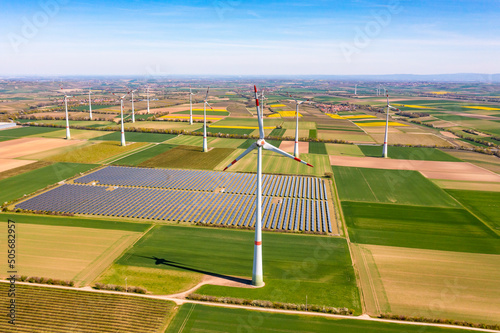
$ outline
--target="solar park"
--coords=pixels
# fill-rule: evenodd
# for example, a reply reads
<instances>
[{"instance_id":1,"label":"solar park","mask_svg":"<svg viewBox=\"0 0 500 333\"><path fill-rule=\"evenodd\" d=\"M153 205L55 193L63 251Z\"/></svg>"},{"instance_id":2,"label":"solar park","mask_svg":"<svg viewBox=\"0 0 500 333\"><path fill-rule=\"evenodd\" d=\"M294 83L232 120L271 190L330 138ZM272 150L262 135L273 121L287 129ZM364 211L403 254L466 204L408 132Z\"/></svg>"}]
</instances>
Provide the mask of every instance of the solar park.
<instances>
[{"instance_id":1,"label":"solar park","mask_svg":"<svg viewBox=\"0 0 500 333\"><path fill-rule=\"evenodd\" d=\"M191 170L139 168L108 166L76 179L70 184L64 184L20 203L15 207L25 210L135 218L198 223L239 227L253 227L255 222L255 175L250 174ZM332 224L326 186L324 180L314 177L271 175L263 175L263 227L270 230L299 231L321 233L332 233Z\"/></svg>"}]
</instances>

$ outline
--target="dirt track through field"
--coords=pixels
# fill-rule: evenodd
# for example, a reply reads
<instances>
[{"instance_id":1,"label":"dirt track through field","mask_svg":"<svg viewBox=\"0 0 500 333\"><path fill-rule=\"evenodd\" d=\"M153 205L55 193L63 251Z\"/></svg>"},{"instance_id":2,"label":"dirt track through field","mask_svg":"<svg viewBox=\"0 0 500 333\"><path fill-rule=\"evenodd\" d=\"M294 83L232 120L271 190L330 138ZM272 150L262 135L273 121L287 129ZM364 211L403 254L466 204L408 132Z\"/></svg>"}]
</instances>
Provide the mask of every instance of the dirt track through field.
<instances>
[{"instance_id":1,"label":"dirt track through field","mask_svg":"<svg viewBox=\"0 0 500 333\"><path fill-rule=\"evenodd\" d=\"M466 162L452 162L430 161L408 160L387 159L368 157L336 156L330 155L330 164L338 166L357 167L402 170L413 170L420 171L425 177L433 179L459 180L468 181L500 182L500 175Z\"/></svg>"},{"instance_id":2,"label":"dirt track through field","mask_svg":"<svg viewBox=\"0 0 500 333\"><path fill-rule=\"evenodd\" d=\"M47 138L28 137L1 142L0 143L0 156L3 158L14 158L37 153L49 150L56 148L64 147L77 144L83 142L80 140L73 140L57 139Z\"/></svg>"}]
</instances>

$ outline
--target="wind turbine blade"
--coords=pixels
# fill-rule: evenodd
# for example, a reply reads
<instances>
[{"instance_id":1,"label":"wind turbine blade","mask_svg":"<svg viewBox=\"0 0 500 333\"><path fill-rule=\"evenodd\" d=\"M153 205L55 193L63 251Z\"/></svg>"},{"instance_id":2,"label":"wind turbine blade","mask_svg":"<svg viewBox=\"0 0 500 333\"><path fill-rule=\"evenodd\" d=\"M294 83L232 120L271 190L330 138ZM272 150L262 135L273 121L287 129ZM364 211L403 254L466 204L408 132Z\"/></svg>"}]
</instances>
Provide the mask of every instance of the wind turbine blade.
<instances>
[{"instance_id":1,"label":"wind turbine blade","mask_svg":"<svg viewBox=\"0 0 500 333\"><path fill-rule=\"evenodd\" d=\"M211 105L207 102L205 100L205 103L209 106L212 111L214 111L214 110Z\"/></svg>"},{"instance_id":2,"label":"wind turbine blade","mask_svg":"<svg viewBox=\"0 0 500 333\"><path fill-rule=\"evenodd\" d=\"M254 85L254 91L256 103L257 117L258 118L259 134L260 139L263 139L265 135L264 132L263 126L263 122L262 118L260 114L260 108L256 85Z\"/></svg>"},{"instance_id":3,"label":"wind turbine blade","mask_svg":"<svg viewBox=\"0 0 500 333\"><path fill-rule=\"evenodd\" d=\"M207 101L209 92L209 86L207 89L206 95L204 100Z\"/></svg>"},{"instance_id":4,"label":"wind turbine blade","mask_svg":"<svg viewBox=\"0 0 500 333\"><path fill-rule=\"evenodd\" d=\"M234 164L249 153L254 149L257 148L257 144L254 142L251 146L240 155L226 167L225 167L223 171L224 171Z\"/></svg>"},{"instance_id":5,"label":"wind turbine blade","mask_svg":"<svg viewBox=\"0 0 500 333\"><path fill-rule=\"evenodd\" d=\"M266 142L263 146L264 149L273 151L277 153L295 160L306 165L310 167L312 167L314 166L304 161L299 158L292 156L294 155L289 154L278 148Z\"/></svg>"}]
</instances>

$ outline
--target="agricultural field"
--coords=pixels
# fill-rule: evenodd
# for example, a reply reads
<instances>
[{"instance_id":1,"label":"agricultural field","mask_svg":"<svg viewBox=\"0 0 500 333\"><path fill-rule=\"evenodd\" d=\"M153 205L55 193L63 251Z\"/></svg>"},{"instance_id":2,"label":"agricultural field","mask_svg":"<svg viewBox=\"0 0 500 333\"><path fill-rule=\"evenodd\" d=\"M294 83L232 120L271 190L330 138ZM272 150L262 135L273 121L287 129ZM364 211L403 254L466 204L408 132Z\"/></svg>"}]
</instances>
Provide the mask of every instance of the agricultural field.
<instances>
[{"instance_id":1,"label":"agricultural field","mask_svg":"<svg viewBox=\"0 0 500 333\"><path fill-rule=\"evenodd\" d=\"M338 131L325 130L319 129L318 132L318 139L327 140L342 140L347 142L362 143L373 143L374 141L371 136L362 132Z\"/></svg>"},{"instance_id":2,"label":"agricultural field","mask_svg":"<svg viewBox=\"0 0 500 333\"><path fill-rule=\"evenodd\" d=\"M446 153L438 149L434 148L416 148L406 147L388 146L388 157L393 159L416 160L439 161L446 161L457 162L461 161L461 160ZM363 153L366 157L378 157L382 156L382 146L368 146L360 145L359 148Z\"/></svg>"},{"instance_id":3,"label":"agricultural field","mask_svg":"<svg viewBox=\"0 0 500 333\"><path fill-rule=\"evenodd\" d=\"M180 135L171 139L167 142L168 144L177 145L182 145L191 146L202 147L203 145L203 136L202 136ZM212 137L207 137L207 144L212 148L211 143L218 138Z\"/></svg>"},{"instance_id":4,"label":"agricultural field","mask_svg":"<svg viewBox=\"0 0 500 333\"><path fill-rule=\"evenodd\" d=\"M224 160L235 150L228 148L214 148L205 153L199 147L187 146L178 146L149 159L139 164L138 166L145 167L174 168L187 168L211 170Z\"/></svg>"},{"instance_id":5,"label":"agricultural field","mask_svg":"<svg viewBox=\"0 0 500 333\"><path fill-rule=\"evenodd\" d=\"M309 153L314 154L323 154L327 155L328 153L326 148L325 143L319 142L309 142Z\"/></svg>"},{"instance_id":6,"label":"agricultural field","mask_svg":"<svg viewBox=\"0 0 500 333\"><path fill-rule=\"evenodd\" d=\"M448 154L460 159L496 173L500 174L500 159L495 156L480 154L473 152L467 151L445 150Z\"/></svg>"},{"instance_id":7,"label":"agricultural field","mask_svg":"<svg viewBox=\"0 0 500 333\"><path fill-rule=\"evenodd\" d=\"M500 316L500 291L496 282L500 279L499 255L454 252L371 245L353 245L353 254L356 264L360 269L360 276L363 289L368 313L375 315L382 313L394 313L412 316L441 319L464 320L476 323L498 324Z\"/></svg>"},{"instance_id":8,"label":"agricultural field","mask_svg":"<svg viewBox=\"0 0 500 333\"><path fill-rule=\"evenodd\" d=\"M343 155L350 156L354 156L361 157L365 156L358 145L348 144L338 144L326 143L325 146L329 155L341 156Z\"/></svg>"},{"instance_id":9,"label":"agricultural field","mask_svg":"<svg viewBox=\"0 0 500 333\"><path fill-rule=\"evenodd\" d=\"M202 127L202 123L195 123L191 125L187 122L163 121L141 121L134 123L125 123L124 126L126 129L133 128L148 129L177 130L195 131ZM117 125L116 130L119 130L119 127Z\"/></svg>"},{"instance_id":10,"label":"agricultural field","mask_svg":"<svg viewBox=\"0 0 500 333\"><path fill-rule=\"evenodd\" d=\"M13 168L6 169L1 172L0 173L0 180L6 179L26 172L38 169L39 168L47 166L52 164L51 162L41 161L26 161L29 162L28 164ZM3 162L4 160L25 161L20 160L8 159L0 159L0 162Z\"/></svg>"},{"instance_id":11,"label":"agricultural field","mask_svg":"<svg viewBox=\"0 0 500 333\"><path fill-rule=\"evenodd\" d=\"M500 235L500 192L461 190L447 190L448 193L460 202L460 203L488 225L498 234Z\"/></svg>"},{"instance_id":12,"label":"agricultural field","mask_svg":"<svg viewBox=\"0 0 500 333\"><path fill-rule=\"evenodd\" d=\"M156 143L163 142L170 139L176 137L176 135L170 134L151 133L131 132L125 132L125 138L127 142L151 142ZM97 137L93 137L92 140L101 141L121 141L121 132L114 132L112 133Z\"/></svg>"},{"instance_id":13,"label":"agricultural field","mask_svg":"<svg viewBox=\"0 0 500 333\"><path fill-rule=\"evenodd\" d=\"M175 145L165 144L155 144L157 145L148 146L142 149L137 152L133 152L129 155L127 155L121 158L115 159L112 163L113 165L117 165L136 166L144 162L149 159L161 154L175 147Z\"/></svg>"},{"instance_id":14,"label":"agricultural field","mask_svg":"<svg viewBox=\"0 0 500 333\"><path fill-rule=\"evenodd\" d=\"M250 135L254 132L255 128L242 128L222 127L218 127L218 125L213 125L209 127L207 127L207 133L217 133L226 134L245 135ZM203 132L203 128L202 128L194 132Z\"/></svg>"},{"instance_id":15,"label":"agricultural field","mask_svg":"<svg viewBox=\"0 0 500 333\"><path fill-rule=\"evenodd\" d=\"M167 333L188 332L232 332L236 333L243 332L283 333L302 332L320 333L324 332L357 333L361 332L368 333L418 332L441 333L455 332L458 330L451 328L422 327L414 325L387 323L348 319L335 319L316 316L285 314L219 307L213 307L196 304L183 304L165 332Z\"/></svg>"},{"instance_id":16,"label":"agricultural field","mask_svg":"<svg viewBox=\"0 0 500 333\"><path fill-rule=\"evenodd\" d=\"M356 243L439 250L444 251L450 251L491 254L500 254L500 237L465 209L385 204L343 201L342 206L351 241Z\"/></svg>"},{"instance_id":17,"label":"agricultural field","mask_svg":"<svg viewBox=\"0 0 500 333\"><path fill-rule=\"evenodd\" d=\"M60 128L42 127L37 127L32 126L28 127L21 127L10 129L8 129L0 131L0 137L5 138L11 139L24 137L25 136L30 136L39 135L60 130Z\"/></svg>"},{"instance_id":18,"label":"agricultural field","mask_svg":"<svg viewBox=\"0 0 500 333\"><path fill-rule=\"evenodd\" d=\"M242 118L228 117L215 123L213 126L217 126L240 127L247 127L258 128L258 123L256 118L249 118L251 119ZM264 118L264 127L274 128L284 122L280 119Z\"/></svg>"},{"instance_id":19,"label":"agricultural field","mask_svg":"<svg viewBox=\"0 0 500 333\"><path fill-rule=\"evenodd\" d=\"M129 144L121 147L120 142L107 141L105 142L93 143L71 151L45 158L44 160L53 162L88 163L98 163L114 157L143 147L147 143L137 143Z\"/></svg>"},{"instance_id":20,"label":"agricultural field","mask_svg":"<svg viewBox=\"0 0 500 333\"><path fill-rule=\"evenodd\" d=\"M0 193L0 202L2 203L11 201L60 181L75 176L81 172L85 172L97 165L91 164L65 163L55 163L50 165L22 173L9 178L4 179L0 181L0 187L2 190Z\"/></svg>"},{"instance_id":21,"label":"agricultural field","mask_svg":"<svg viewBox=\"0 0 500 333\"><path fill-rule=\"evenodd\" d=\"M211 109L207 108L206 115L209 116L228 116L231 114L228 112L223 110L217 111L212 111ZM183 111L176 112L172 115L188 115L190 114L190 110L187 110ZM203 116L204 113L203 110L197 110L193 109L192 114L194 115L199 115Z\"/></svg>"},{"instance_id":22,"label":"agricultural field","mask_svg":"<svg viewBox=\"0 0 500 333\"><path fill-rule=\"evenodd\" d=\"M444 191L416 171L406 170L392 170L361 168L333 166L332 168L341 200L352 201L387 203L406 205L420 205L430 207L450 207L454 208L459 207L458 203Z\"/></svg>"},{"instance_id":23,"label":"agricultural field","mask_svg":"<svg viewBox=\"0 0 500 333\"><path fill-rule=\"evenodd\" d=\"M93 331L105 333L122 332L162 332L167 326L174 314L175 303L169 301L150 299L125 295L114 295L84 291L68 290L17 284L16 289L16 303L17 307L15 332L78 332L85 328ZM6 309L8 301L8 283L0 283L0 304ZM1 332L12 332L12 325L8 324L7 320L1 320L0 325Z\"/></svg>"},{"instance_id":24,"label":"agricultural field","mask_svg":"<svg viewBox=\"0 0 500 333\"><path fill-rule=\"evenodd\" d=\"M305 296L308 295L309 304L325 305L352 308L359 314L360 308L359 297L354 274L351 264L347 243L344 239L328 237L315 237L291 234L265 233L263 237L264 247L264 272L266 287L255 289L204 285L196 293L267 300L282 302L305 303ZM250 231L172 226L156 226L149 234L138 242L115 263L122 265L161 269L174 272L183 271L214 276L230 280L236 278L249 281L252 270L253 246L254 233ZM157 281L158 285L170 284L166 276L165 279ZM213 239L218 239L218 246L213 246ZM303 269L302 262L309 265L307 270Z\"/></svg>"}]
</instances>

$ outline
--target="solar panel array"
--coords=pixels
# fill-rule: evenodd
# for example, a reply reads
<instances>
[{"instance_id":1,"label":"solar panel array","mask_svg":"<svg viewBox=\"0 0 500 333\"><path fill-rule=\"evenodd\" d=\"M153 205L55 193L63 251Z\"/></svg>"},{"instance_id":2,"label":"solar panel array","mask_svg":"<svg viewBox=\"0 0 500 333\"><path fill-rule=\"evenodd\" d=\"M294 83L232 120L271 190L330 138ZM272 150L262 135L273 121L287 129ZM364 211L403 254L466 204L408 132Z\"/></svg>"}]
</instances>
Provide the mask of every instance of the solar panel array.
<instances>
[{"instance_id":1,"label":"solar panel array","mask_svg":"<svg viewBox=\"0 0 500 333\"><path fill-rule=\"evenodd\" d=\"M75 184L65 184L20 203L15 208L66 213L141 218L173 221L200 222L219 225L253 227L255 222L255 175L188 170L132 168L112 166L104 168L75 180ZM284 230L322 232L332 232L326 189L324 180L314 177L264 175L263 227L272 230ZM225 188L225 192L219 192L220 188Z\"/></svg>"},{"instance_id":2,"label":"solar panel array","mask_svg":"<svg viewBox=\"0 0 500 333\"><path fill-rule=\"evenodd\" d=\"M200 191L214 191L219 188L224 188L226 193L255 194L256 174L207 171L174 169L161 169L109 166L76 179L74 183L86 184L94 182L104 185L112 185L177 189ZM323 180L316 177L270 175L263 175L263 196L295 197L319 200L326 200L326 188Z\"/></svg>"}]
</instances>

